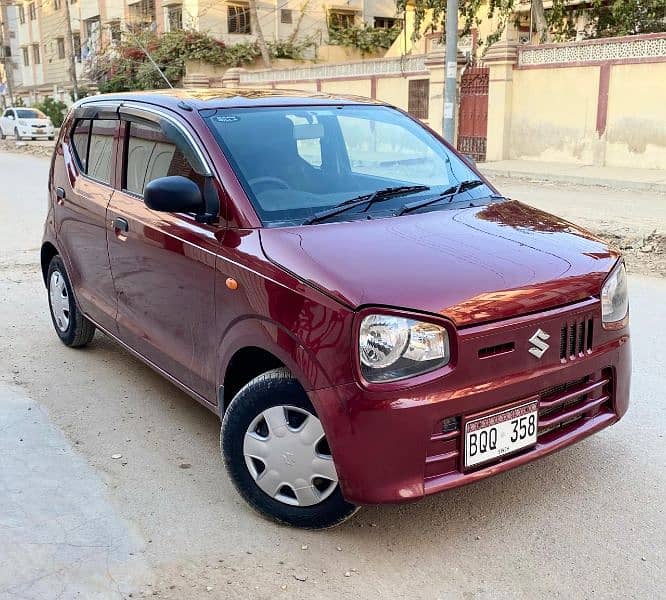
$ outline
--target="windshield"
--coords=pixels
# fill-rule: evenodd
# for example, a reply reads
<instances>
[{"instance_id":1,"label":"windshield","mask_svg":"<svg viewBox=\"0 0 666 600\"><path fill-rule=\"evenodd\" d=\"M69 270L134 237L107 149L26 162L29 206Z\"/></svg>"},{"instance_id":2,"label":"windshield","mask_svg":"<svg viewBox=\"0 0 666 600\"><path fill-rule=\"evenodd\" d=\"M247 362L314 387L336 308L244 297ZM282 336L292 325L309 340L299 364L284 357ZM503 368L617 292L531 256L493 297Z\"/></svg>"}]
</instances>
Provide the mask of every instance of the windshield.
<instances>
[{"instance_id":1,"label":"windshield","mask_svg":"<svg viewBox=\"0 0 666 600\"><path fill-rule=\"evenodd\" d=\"M301 224L344 202L391 188L406 188L358 210L343 211L333 217L338 220L396 214L406 202L440 194L460 182L479 178L467 165L420 125L397 110L386 106L344 105L340 106L219 109L206 120L238 176L264 225L269 226ZM490 191L483 185L486 196Z\"/></svg>"},{"instance_id":2,"label":"windshield","mask_svg":"<svg viewBox=\"0 0 666 600\"><path fill-rule=\"evenodd\" d=\"M36 109L16 109L17 118L34 119L47 119L46 115L40 111Z\"/></svg>"}]
</instances>

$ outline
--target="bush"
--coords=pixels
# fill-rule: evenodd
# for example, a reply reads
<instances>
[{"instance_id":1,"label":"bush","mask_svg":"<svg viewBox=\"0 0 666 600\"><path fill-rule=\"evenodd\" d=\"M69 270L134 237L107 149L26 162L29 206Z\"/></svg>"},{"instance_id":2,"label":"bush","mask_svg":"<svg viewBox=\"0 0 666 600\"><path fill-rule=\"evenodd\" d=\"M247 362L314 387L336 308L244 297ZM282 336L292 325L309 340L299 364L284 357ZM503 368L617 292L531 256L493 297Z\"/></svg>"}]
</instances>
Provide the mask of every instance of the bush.
<instances>
[{"instance_id":1,"label":"bush","mask_svg":"<svg viewBox=\"0 0 666 600\"><path fill-rule=\"evenodd\" d=\"M61 127L67 108L67 106L64 102L55 100L51 97L47 97L41 102L34 104L34 107L46 114L50 119L55 127Z\"/></svg>"},{"instance_id":2,"label":"bush","mask_svg":"<svg viewBox=\"0 0 666 600\"><path fill-rule=\"evenodd\" d=\"M401 26L397 26L390 29L382 28L375 28L364 24L363 25L346 28L329 27L329 43L332 45L337 45L357 48L364 54L372 53L382 49L389 49L402 30Z\"/></svg>"},{"instance_id":3,"label":"bush","mask_svg":"<svg viewBox=\"0 0 666 600\"><path fill-rule=\"evenodd\" d=\"M146 56L139 43L146 49L172 85L176 86L180 84L185 74L185 64L187 60L196 60L215 65L235 67L253 62L261 54L255 42L240 43L229 46L207 34L195 31L180 30L159 35L145 33L138 36L128 36L113 50L99 54L90 74L102 93L137 90L166 88L167 84Z\"/></svg>"}]
</instances>

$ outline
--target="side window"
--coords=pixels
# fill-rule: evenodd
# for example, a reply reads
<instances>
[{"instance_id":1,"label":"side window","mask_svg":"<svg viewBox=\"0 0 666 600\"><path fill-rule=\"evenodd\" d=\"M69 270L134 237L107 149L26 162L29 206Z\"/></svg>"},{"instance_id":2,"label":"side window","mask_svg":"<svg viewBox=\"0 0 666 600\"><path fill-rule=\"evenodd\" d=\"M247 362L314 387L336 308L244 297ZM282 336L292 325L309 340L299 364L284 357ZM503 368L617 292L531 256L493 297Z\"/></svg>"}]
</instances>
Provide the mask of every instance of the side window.
<instances>
[{"instance_id":1,"label":"side window","mask_svg":"<svg viewBox=\"0 0 666 600\"><path fill-rule=\"evenodd\" d=\"M117 122L116 120L93 120L91 129L87 165L87 174L91 177L110 185L112 177L112 163L111 165L114 138Z\"/></svg>"},{"instance_id":2,"label":"side window","mask_svg":"<svg viewBox=\"0 0 666 600\"><path fill-rule=\"evenodd\" d=\"M88 143L91 120L90 119L76 121L71 133L72 145L82 172L86 173L87 165Z\"/></svg>"},{"instance_id":3,"label":"side window","mask_svg":"<svg viewBox=\"0 0 666 600\"><path fill-rule=\"evenodd\" d=\"M124 189L138 195L143 195L144 188L152 180L161 177L179 175L193 180L202 188L203 178L197 174L182 151L177 147L176 143L165 135L159 126L150 123L130 122L126 146L126 168L124 176Z\"/></svg>"}]
</instances>

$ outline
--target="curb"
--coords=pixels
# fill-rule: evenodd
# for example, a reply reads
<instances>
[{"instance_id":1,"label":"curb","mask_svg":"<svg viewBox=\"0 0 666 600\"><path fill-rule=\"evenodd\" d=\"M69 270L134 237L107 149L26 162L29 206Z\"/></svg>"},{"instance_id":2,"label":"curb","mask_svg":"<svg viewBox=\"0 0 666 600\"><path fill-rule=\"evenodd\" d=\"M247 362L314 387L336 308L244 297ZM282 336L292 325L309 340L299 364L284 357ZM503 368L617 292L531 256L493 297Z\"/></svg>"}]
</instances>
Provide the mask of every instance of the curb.
<instances>
[{"instance_id":1,"label":"curb","mask_svg":"<svg viewBox=\"0 0 666 600\"><path fill-rule=\"evenodd\" d=\"M479 163L478 167L484 176L489 177L504 177L514 179L542 182L566 183L576 185L595 187L601 187L624 191L628 190L630 191L653 192L661 194L666 194L666 182L654 182L596 178L583 176L540 173L508 169L495 169Z\"/></svg>"}]
</instances>

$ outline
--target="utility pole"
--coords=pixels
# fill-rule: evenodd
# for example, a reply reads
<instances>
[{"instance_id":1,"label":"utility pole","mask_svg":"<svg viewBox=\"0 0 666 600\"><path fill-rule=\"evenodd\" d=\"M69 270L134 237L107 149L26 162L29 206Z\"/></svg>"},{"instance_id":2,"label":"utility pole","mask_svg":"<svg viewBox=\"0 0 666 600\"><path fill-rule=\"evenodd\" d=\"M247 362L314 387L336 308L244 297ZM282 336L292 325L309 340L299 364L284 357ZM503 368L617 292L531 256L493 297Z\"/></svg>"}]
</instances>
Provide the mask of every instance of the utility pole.
<instances>
[{"instance_id":1,"label":"utility pole","mask_svg":"<svg viewBox=\"0 0 666 600\"><path fill-rule=\"evenodd\" d=\"M445 82L443 126L443 133L445 140L454 145L455 135L455 109L457 98L457 56L458 34L458 0L447 0L446 23Z\"/></svg>"},{"instance_id":2,"label":"utility pole","mask_svg":"<svg viewBox=\"0 0 666 600\"><path fill-rule=\"evenodd\" d=\"M66 25L67 45L67 51L69 66L68 68L70 76L70 81L72 82L74 99L75 101L79 99L79 93L77 76L76 71L76 62L74 52L74 47L73 34L71 25L70 8L69 0L64 0Z\"/></svg>"},{"instance_id":3,"label":"utility pole","mask_svg":"<svg viewBox=\"0 0 666 600\"><path fill-rule=\"evenodd\" d=\"M9 98L9 106L13 106L14 102L13 97L13 61L11 57L11 39L9 29L8 21L7 4L6 0L0 0L0 19L1 23L0 34L0 55L1 61L4 65L4 69L6 81L7 90ZM10 56L7 56L4 51L5 46L10 48Z\"/></svg>"}]
</instances>

